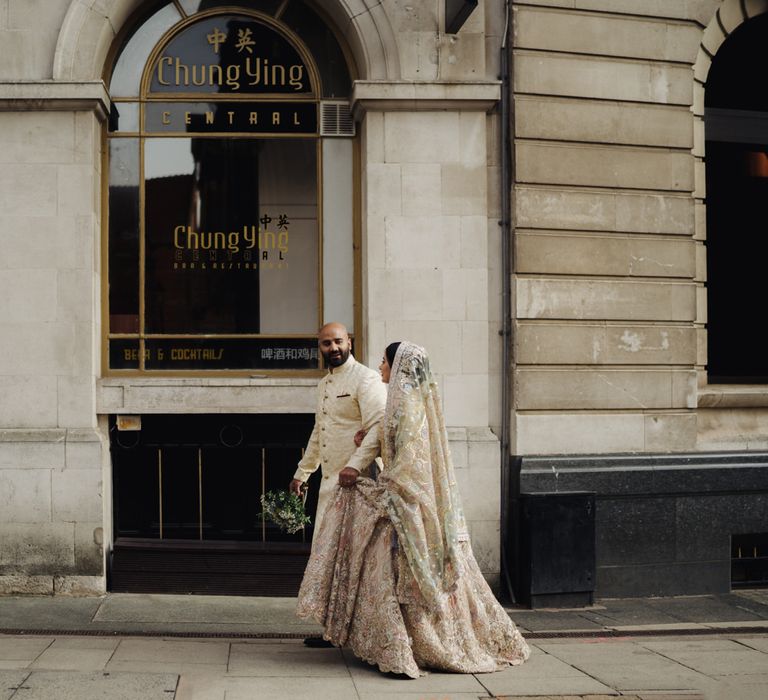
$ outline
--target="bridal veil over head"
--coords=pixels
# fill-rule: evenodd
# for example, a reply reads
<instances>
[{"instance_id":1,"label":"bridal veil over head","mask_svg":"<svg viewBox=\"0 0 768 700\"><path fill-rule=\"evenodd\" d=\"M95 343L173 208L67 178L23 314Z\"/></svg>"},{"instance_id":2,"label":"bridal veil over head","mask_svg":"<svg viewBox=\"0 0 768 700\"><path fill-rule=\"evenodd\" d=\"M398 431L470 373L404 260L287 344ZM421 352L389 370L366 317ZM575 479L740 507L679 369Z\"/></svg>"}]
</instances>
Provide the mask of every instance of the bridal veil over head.
<instances>
[{"instance_id":1,"label":"bridal veil over head","mask_svg":"<svg viewBox=\"0 0 768 700\"><path fill-rule=\"evenodd\" d=\"M416 583L425 603L431 606L441 601L445 594L453 590L462 572L459 542L468 538L466 525L460 501L450 454L438 387L431 372L427 353L421 346L403 341L398 348L391 369L388 396L383 426L382 450L386 468L379 479L389 493L389 513Z\"/></svg>"}]
</instances>

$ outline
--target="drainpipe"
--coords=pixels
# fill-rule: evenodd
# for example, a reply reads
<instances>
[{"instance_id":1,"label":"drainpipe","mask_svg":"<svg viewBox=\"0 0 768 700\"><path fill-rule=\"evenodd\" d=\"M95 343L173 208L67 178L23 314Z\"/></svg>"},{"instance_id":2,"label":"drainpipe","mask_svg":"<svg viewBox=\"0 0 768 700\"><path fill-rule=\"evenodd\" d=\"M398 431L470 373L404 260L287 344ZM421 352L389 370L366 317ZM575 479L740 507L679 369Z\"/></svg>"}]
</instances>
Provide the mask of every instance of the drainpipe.
<instances>
[{"instance_id":1,"label":"drainpipe","mask_svg":"<svg viewBox=\"0 0 768 700\"><path fill-rule=\"evenodd\" d=\"M511 31L511 15L510 0L505 0L505 23L500 52L501 106L500 145L501 181L501 221L502 307L502 328L500 332L502 347L501 381L502 385L501 414L501 492L500 496L501 508L501 560L502 578L511 601L516 602L510 569L509 554L510 536L517 540L517 527L511 528L510 518L511 478L510 434L512 313L511 308L511 198L513 141L511 135L512 114L511 109L510 54L509 38ZM519 484L515 484L515 491L519 491ZM517 552L517 546L513 546L513 552Z\"/></svg>"}]
</instances>

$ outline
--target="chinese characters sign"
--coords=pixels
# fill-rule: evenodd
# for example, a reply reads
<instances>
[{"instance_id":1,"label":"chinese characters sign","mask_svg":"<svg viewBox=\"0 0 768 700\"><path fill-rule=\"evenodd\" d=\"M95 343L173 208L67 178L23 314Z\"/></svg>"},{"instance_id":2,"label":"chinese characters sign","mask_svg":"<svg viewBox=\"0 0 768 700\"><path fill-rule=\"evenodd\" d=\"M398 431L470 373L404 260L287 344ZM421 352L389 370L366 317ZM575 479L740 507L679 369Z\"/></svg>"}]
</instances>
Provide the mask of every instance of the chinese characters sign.
<instances>
[{"instance_id":1,"label":"chinese characters sign","mask_svg":"<svg viewBox=\"0 0 768 700\"><path fill-rule=\"evenodd\" d=\"M313 89L307 67L295 47L275 29L247 16L230 15L216 17L196 23L173 39L157 59L153 68L150 87L150 93L203 93L312 95Z\"/></svg>"}]
</instances>

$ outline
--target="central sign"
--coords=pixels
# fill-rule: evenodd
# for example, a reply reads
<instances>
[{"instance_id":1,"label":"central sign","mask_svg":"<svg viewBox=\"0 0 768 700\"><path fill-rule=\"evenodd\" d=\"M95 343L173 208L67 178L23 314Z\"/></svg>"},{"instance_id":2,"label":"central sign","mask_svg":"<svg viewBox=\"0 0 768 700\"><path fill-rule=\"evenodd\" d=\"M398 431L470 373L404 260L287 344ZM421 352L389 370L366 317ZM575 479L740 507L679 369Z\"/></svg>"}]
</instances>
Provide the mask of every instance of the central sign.
<instances>
[{"instance_id":1,"label":"central sign","mask_svg":"<svg viewBox=\"0 0 768 700\"><path fill-rule=\"evenodd\" d=\"M317 103L311 101L257 102L253 101L197 103L176 102L149 102L146 106L146 132L224 133L231 132L261 134L317 134Z\"/></svg>"}]
</instances>

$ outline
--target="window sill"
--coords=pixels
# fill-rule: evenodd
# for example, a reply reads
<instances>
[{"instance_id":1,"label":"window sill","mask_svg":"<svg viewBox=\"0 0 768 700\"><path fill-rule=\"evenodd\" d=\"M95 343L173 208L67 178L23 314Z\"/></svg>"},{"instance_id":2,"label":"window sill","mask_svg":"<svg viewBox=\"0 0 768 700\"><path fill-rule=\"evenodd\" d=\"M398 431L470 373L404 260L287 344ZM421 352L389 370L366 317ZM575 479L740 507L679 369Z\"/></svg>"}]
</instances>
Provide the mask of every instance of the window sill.
<instances>
[{"instance_id":1,"label":"window sill","mask_svg":"<svg viewBox=\"0 0 768 700\"><path fill-rule=\"evenodd\" d=\"M152 378L143 377L111 377L99 379L97 386L97 410L98 414L193 413L313 413L315 409L317 377L225 377L185 378L163 377Z\"/></svg>"},{"instance_id":2,"label":"window sill","mask_svg":"<svg viewBox=\"0 0 768 700\"><path fill-rule=\"evenodd\" d=\"M768 385L735 385L723 384L721 385L708 385L699 388L697 404L698 408L745 408L768 407Z\"/></svg>"}]
</instances>

